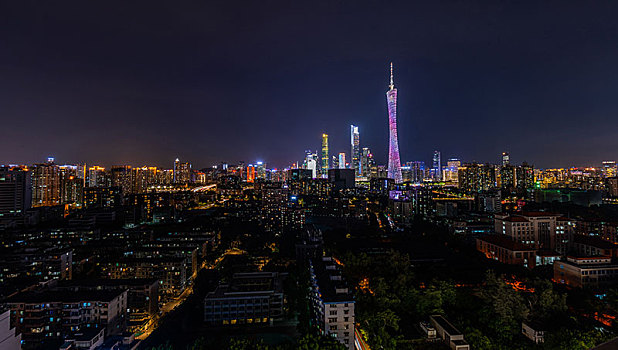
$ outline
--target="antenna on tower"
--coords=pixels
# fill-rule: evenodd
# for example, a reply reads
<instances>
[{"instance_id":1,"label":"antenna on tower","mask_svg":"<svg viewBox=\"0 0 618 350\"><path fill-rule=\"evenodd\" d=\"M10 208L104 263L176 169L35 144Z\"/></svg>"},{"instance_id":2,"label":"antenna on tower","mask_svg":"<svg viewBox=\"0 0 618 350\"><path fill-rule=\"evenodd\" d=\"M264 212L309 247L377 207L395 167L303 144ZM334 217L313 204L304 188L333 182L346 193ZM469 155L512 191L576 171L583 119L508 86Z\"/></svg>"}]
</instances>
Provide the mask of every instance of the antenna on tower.
<instances>
[{"instance_id":1,"label":"antenna on tower","mask_svg":"<svg viewBox=\"0 0 618 350\"><path fill-rule=\"evenodd\" d=\"M390 86L389 84L391 91L394 87L393 76L393 64L391 61L390 66Z\"/></svg>"}]
</instances>

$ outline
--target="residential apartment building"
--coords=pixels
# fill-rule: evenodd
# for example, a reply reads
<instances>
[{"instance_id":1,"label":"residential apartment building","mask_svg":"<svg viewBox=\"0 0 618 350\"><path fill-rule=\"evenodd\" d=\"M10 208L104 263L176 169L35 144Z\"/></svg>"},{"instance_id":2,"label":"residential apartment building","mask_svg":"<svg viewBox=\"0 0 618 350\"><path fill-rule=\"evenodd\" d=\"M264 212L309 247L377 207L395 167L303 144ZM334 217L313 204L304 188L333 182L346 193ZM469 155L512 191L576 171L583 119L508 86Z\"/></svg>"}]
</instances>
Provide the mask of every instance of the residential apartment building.
<instances>
[{"instance_id":1,"label":"residential apartment building","mask_svg":"<svg viewBox=\"0 0 618 350\"><path fill-rule=\"evenodd\" d=\"M355 314L355 303L352 292L342 278L340 270L331 257L326 256L316 259L310 260L310 269L312 285L311 302L316 323L321 333L335 338L351 350L355 349L355 334L354 330Z\"/></svg>"},{"instance_id":2,"label":"residential apartment building","mask_svg":"<svg viewBox=\"0 0 618 350\"><path fill-rule=\"evenodd\" d=\"M233 275L229 283L219 285L215 291L208 293L204 300L204 320L207 324L215 326L226 325L259 324L267 324L272 325L274 321L282 320L284 299L283 282L285 275L277 272L254 272L252 273L237 273Z\"/></svg>"},{"instance_id":3,"label":"residential apartment building","mask_svg":"<svg viewBox=\"0 0 618 350\"><path fill-rule=\"evenodd\" d=\"M34 344L38 342L55 338L61 338L82 330L100 328L105 330L106 335L121 333L125 330L127 315L128 290L103 290L76 292L56 291L42 290L44 291L32 291L19 293L5 300L10 312L12 327L16 328L17 333L21 333L24 342Z\"/></svg>"}]
</instances>

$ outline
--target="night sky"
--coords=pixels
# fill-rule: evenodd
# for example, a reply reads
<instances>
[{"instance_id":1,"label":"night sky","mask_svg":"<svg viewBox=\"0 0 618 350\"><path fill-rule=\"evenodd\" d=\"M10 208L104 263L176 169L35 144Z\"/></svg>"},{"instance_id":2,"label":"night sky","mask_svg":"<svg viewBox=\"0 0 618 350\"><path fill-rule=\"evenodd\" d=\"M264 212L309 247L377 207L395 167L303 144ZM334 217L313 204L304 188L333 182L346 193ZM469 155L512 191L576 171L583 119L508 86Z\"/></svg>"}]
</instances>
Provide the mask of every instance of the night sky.
<instances>
[{"instance_id":1,"label":"night sky","mask_svg":"<svg viewBox=\"0 0 618 350\"><path fill-rule=\"evenodd\" d=\"M330 135L331 154L342 151L349 153L349 124L360 126L361 146L371 148L379 164L386 164L388 141L386 98L389 62L395 62L395 83L399 91L399 137L402 162L416 160L430 161L433 149L441 149L443 159L458 157L465 161L499 162L501 151L509 151L515 164L525 160L539 167L600 164L603 159L618 159L618 1L587 1L525 2L428 1L424 2L292 1L143 1L139 5L126 2L4 1L0 4L0 163L40 163L51 154L61 163L156 165L170 167L175 157L192 162L198 168L225 162L262 160L278 168L303 159L305 149L319 150L322 132Z\"/></svg>"}]
</instances>

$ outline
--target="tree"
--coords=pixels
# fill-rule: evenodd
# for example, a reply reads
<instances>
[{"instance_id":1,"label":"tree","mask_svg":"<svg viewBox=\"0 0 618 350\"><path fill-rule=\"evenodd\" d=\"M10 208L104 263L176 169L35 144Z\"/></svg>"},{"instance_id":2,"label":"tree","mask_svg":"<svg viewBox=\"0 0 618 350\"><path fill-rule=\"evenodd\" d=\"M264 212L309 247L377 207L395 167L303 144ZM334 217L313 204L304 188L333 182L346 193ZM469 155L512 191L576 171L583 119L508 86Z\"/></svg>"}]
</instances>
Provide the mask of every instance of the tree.
<instances>
[{"instance_id":1,"label":"tree","mask_svg":"<svg viewBox=\"0 0 618 350\"><path fill-rule=\"evenodd\" d=\"M486 302L486 306L481 310L481 322L485 323L495 334L501 343L505 344L510 342L515 334L519 334L520 322L527 317L529 311L521 294L508 285L491 271L487 271L485 281L485 285L481 292L481 298Z\"/></svg>"}]
</instances>

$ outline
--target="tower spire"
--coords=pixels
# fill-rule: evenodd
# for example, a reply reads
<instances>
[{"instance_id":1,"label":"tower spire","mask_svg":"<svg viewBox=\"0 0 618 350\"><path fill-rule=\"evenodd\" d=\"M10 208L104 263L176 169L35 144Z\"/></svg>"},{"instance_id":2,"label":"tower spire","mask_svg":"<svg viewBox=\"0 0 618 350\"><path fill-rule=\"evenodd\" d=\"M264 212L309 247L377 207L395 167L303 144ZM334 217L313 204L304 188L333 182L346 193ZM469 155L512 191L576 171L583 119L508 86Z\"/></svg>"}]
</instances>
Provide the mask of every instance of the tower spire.
<instances>
[{"instance_id":1,"label":"tower spire","mask_svg":"<svg viewBox=\"0 0 618 350\"><path fill-rule=\"evenodd\" d=\"M391 61L390 66L390 86L389 84L390 90L392 90L394 89L393 74L393 64Z\"/></svg>"}]
</instances>

